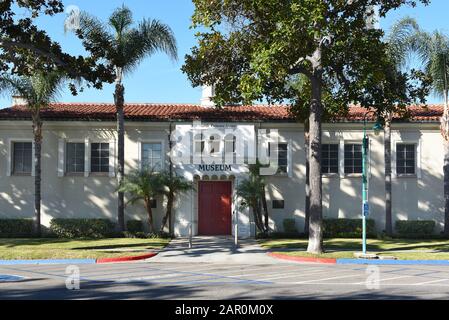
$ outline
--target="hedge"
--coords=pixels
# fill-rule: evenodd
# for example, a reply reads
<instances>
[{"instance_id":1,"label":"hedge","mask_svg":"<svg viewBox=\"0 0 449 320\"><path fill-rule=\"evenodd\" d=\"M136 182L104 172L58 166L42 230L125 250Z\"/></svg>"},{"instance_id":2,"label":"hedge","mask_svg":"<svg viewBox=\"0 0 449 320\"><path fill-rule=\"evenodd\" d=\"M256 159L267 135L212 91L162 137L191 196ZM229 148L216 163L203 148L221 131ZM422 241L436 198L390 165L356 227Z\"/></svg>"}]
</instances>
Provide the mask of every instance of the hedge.
<instances>
[{"instance_id":1,"label":"hedge","mask_svg":"<svg viewBox=\"0 0 449 320\"><path fill-rule=\"evenodd\" d=\"M283 222L283 228L285 233L297 233L296 223L295 219L284 219Z\"/></svg>"},{"instance_id":2,"label":"hedge","mask_svg":"<svg viewBox=\"0 0 449 320\"><path fill-rule=\"evenodd\" d=\"M50 224L50 231L60 238L103 238L111 236L114 232L115 224L109 220L105 219L53 219Z\"/></svg>"},{"instance_id":3,"label":"hedge","mask_svg":"<svg viewBox=\"0 0 449 320\"><path fill-rule=\"evenodd\" d=\"M33 219L0 219L0 237L28 237L32 235L33 231Z\"/></svg>"},{"instance_id":4,"label":"hedge","mask_svg":"<svg viewBox=\"0 0 449 320\"><path fill-rule=\"evenodd\" d=\"M128 220L127 223L127 231L133 233L138 233L143 232L143 225L142 221L138 220Z\"/></svg>"},{"instance_id":5,"label":"hedge","mask_svg":"<svg viewBox=\"0 0 449 320\"><path fill-rule=\"evenodd\" d=\"M435 221L427 220L418 221L408 220L400 220L395 222L395 228L398 234L402 237L409 237L416 238L429 236L433 235L435 227Z\"/></svg>"},{"instance_id":6,"label":"hedge","mask_svg":"<svg viewBox=\"0 0 449 320\"><path fill-rule=\"evenodd\" d=\"M324 233L324 237L329 238L358 238L362 236L362 219L349 219L344 218L340 219L323 219ZM376 237L377 234L375 228L375 221L371 219L366 219L367 235L369 237Z\"/></svg>"}]
</instances>

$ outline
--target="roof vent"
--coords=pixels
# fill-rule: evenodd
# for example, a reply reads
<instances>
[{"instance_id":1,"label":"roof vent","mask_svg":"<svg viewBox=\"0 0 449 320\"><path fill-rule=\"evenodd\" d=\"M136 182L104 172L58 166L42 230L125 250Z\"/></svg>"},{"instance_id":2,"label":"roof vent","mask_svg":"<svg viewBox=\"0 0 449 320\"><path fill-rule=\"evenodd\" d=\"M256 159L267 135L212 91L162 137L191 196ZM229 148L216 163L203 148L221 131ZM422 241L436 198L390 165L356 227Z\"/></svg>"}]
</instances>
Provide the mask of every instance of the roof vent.
<instances>
[{"instance_id":1,"label":"roof vent","mask_svg":"<svg viewBox=\"0 0 449 320\"><path fill-rule=\"evenodd\" d=\"M21 96L15 95L13 96L12 97L12 106L28 105L27 104L27 102L25 98Z\"/></svg>"},{"instance_id":2,"label":"roof vent","mask_svg":"<svg viewBox=\"0 0 449 320\"><path fill-rule=\"evenodd\" d=\"M215 90L214 86L204 86L202 87L202 91L201 106L203 107L210 108L215 106L215 104L212 99L213 98L215 94Z\"/></svg>"}]
</instances>

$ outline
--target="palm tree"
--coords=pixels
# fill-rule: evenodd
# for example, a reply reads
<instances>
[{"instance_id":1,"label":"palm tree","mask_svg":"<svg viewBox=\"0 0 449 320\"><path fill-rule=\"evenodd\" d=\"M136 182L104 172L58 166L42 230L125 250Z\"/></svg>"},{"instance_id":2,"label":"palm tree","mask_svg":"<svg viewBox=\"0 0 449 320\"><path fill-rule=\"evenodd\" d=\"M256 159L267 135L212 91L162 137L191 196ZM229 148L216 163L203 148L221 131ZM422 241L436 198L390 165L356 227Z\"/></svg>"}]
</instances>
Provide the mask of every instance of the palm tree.
<instances>
[{"instance_id":1,"label":"palm tree","mask_svg":"<svg viewBox=\"0 0 449 320\"><path fill-rule=\"evenodd\" d=\"M167 202L166 213L163 218L161 226L160 231L163 232L168 220L170 221L169 230L170 235L172 235L172 212L175 196L181 193L187 192L193 188L192 184L184 178L175 174L171 174L170 172L163 172L161 175L163 187L162 193L167 197Z\"/></svg>"},{"instance_id":2,"label":"palm tree","mask_svg":"<svg viewBox=\"0 0 449 320\"><path fill-rule=\"evenodd\" d=\"M152 206L152 200L158 195L162 194L164 185L161 175L151 169L141 169L132 171L128 176L123 179L122 183L118 189L119 192L128 193L130 194L129 204L134 204L138 201L143 200L146 211L148 215L148 221L150 232L154 233L155 229L154 224Z\"/></svg>"},{"instance_id":3,"label":"palm tree","mask_svg":"<svg viewBox=\"0 0 449 320\"><path fill-rule=\"evenodd\" d=\"M42 130L43 124L41 116L41 110L45 109L59 94L65 78L61 73L55 72L36 72L33 76L27 77L18 77L7 75L0 76L0 92L7 94L13 93L22 97L26 102L26 106L31 114L33 135L34 137L34 170L35 174L34 183L35 188L34 201L34 231L36 236L41 236L41 151L43 136Z\"/></svg>"},{"instance_id":4,"label":"palm tree","mask_svg":"<svg viewBox=\"0 0 449 320\"><path fill-rule=\"evenodd\" d=\"M395 35L395 41L394 54L397 58L398 65L404 65L409 59L413 52L422 64L425 72L432 78L432 88L435 95L443 99L444 103L444 111L441 120L441 133L443 137L444 149L444 164L443 168L444 174L444 198L445 218L444 235L449 238L449 102L448 98L449 86L448 80L449 76L449 37L438 31L431 33L426 32L421 29L415 19L411 18L404 18L397 22L392 29L392 34Z\"/></svg>"},{"instance_id":5,"label":"palm tree","mask_svg":"<svg viewBox=\"0 0 449 320\"><path fill-rule=\"evenodd\" d=\"M127 7L123 6L114 11L106 24L84 12L80 13L79 28L75 31L83 41L83 45L88 49L94 52L105 52L105 58L107 62L115 71L115 84L114 101L116 109L118 141L118 150L117 154L118 160L117 180L120 186L124 178L124 98L125 90L122 78L137 68L143 60L157 52L164 52L173 60L177 60L177 47L174 35L170 27L157 20L151 20L143 19L135 28L132 13ZM124 213L124 193L119 191L118 196L118 225L121 230L125 230Z\"/></svg>"}]
</instances>

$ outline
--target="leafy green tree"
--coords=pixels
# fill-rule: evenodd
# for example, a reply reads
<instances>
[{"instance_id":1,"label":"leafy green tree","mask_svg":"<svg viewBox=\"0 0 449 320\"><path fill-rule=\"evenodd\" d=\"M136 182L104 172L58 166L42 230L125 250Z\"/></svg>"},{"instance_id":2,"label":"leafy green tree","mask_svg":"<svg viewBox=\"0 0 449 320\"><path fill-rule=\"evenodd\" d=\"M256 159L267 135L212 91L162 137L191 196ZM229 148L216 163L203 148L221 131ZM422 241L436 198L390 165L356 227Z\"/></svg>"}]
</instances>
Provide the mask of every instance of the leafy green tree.
<instances>
[{"instance_id":1,"label":"leafy green tree","mask_svg":"<svg viewBox=\"0 0 449 320\"><path fill-rule=\"evenodd\" d=\"M156 172L151 169L144 168L144 169L135 170L125 177L118 189L119 192L127 193L130 195L129 204L134 204L139 201L143 200L146 211L148 215L148 220L149 228L151 233L155 232L151 201L158 195L162 194L164 186L164 183L160 173Z\"/></svg>"},{"instance_id":2,"label":"leafy green tree","mask_svg":"<svg viewBox=\"0 0 449 320\"><path fill-rule=\"evenodd\" d=\"M36 72L32 77L19 77L7 75L0 76L0 93L11 93L19 95L25 100L27 108L31 115L34 140L34 169L35 173L34 184L35 191L34 212L34 231L37 236L41 236L41 154L43 135L42 133L43 123L41 116L41 111L46 108L56 99L65 80L65 76L58 72Z\"/></svg>"},{"instance_id":3,"label":"leafy green tree","mask_svg":"<svg viewBox=\"0 0 449 320\"><path fill-rule=\"evenodd\" d=\"M50 38L44 30L40 30L34 23L39 16L44 15L53 16L63 12L64 8L61 0L2 0L0 4L0 71L4 74L8 73L23 76L32 76L37 70L51 72L58 70L66 74L67 78L77 80L81 77L87 81L87 85L100 89L104 82L112 82L111 71L109 67L97 62L98 57L93 54L89 57L73 56L62 51L61 46ZM70 83L70 88L73 94L77 93L76 83Z\"/></svg>"},{"instance_id":4,"label":"leafy green tree","mask_svg":"<svg viewBox=\"0 0 449 320\"><path fill-rule=\"evenodd\" d=\"M444 164L443 168L444 174L444 200L445 218L444 235L449 238L449 96L449 37L445 34L439 31L434 31L432 34L421 29L415 19L406 17L398 21L392 28L392 37L395 43L394 52L398 66L403 66L410 62L410 57L414 54L422 64L424 72L432 78L431 85L432 89L435 95L443 99L444 107L443 115L441 118L441 133L443 137L444 145Z\"/></svg>"},{"instance_id":5,"label":"leafy green tree","mask_svg":"<svg viewBox=\"0 0 449 320\"><path fill-rule=\"evenodd\" d=\"M303 75L310 81L309 117L310 145L310 216L308 252L319 253L323 251L321 159L321 127L323 114L327 106L323 104L323 88L328 88L335 104L345 106L354 103L378 109L379 113L393 103L376 104L383 99L377 85L384 80L389 63L385 45L382 41L383 32L374 28L368 21L375 13L374 7L378 7L380 17L404 4L416 5L416 1L402 0L360 0L356 1L286 0L231 0L223 1L194 0L195 8L192 25L200 30L197 34L199 43L186 58L186 63L183 68L194 86L215 84L216 104L250 102L267 98L269 102L290 99L286 86L294 76ZM424 4L430 1L422 0Z\"/></svg>"},{"instance_id":6,"label":"leafy green tree","mask_svg":"<svg viewBox=\"0 0 449 320\"><path fill-rule=\"evenodd\" d=\"M161 175L163 187L162 192L167 199L166 213L162 220L160 231L163 232L168 220L170 223L169 228L171 236L173 234L172 229L172 214L175 197L180 194L188 191L193 189L192 183L186 180L185 178L169 172L162 172Z\"/></svg>"},{"instance_id":7,"label":"leafy green tree","mask_svg":"<svg viewBox=\"0 0 449 320\"><path fill-rule=\"evenodd\" d=\"M81 12L79 20L79 28L75 31L88 52L105 62L107 66L114 70L115 84L114 100L116 109L118 140L118 163L117 178L120 185L124 178L124 100L125 88L123 82L123 77L136 69L143 60L158 52L165 52L172 60L177 60L177 47L175 38L170 27L157 20L142 19L137 26L133 27L134 23L132 13L127 7L123 6L114 11L106 24L85 12ZM125 230L124 215L124 193L119 191L118 198L118 223L121 230Z\"/></svg>"}]
</instances>

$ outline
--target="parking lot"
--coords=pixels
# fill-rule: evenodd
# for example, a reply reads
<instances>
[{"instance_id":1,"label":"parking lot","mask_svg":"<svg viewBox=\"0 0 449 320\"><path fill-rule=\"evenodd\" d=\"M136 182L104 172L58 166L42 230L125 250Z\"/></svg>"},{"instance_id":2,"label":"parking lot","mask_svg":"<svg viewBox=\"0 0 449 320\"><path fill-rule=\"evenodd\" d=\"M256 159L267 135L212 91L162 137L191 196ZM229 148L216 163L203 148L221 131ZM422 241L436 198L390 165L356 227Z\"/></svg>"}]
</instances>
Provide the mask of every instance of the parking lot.
<instances>
[{"instance_id":1,"label":"parking lot","mask_svg":"<svg viewBox=\"0 0 449 320\"><path fill-rule=\"evenodd\" d=\"M301 264L287 263L276 265L250 264L188 263L162 263L149 261L132 263L80 265L67 269L68 265L32 265L0 266L0 273L0 295L0 299L183 299L369 299L449 299L449 268L442 266L378 266ZM67 290L66 285L67 277L77 277L72 272L79 267L80 290ZM12 276L24 277L16 279Z\"/></svg>"}]
</instances>

